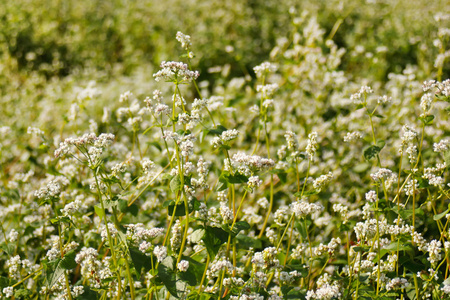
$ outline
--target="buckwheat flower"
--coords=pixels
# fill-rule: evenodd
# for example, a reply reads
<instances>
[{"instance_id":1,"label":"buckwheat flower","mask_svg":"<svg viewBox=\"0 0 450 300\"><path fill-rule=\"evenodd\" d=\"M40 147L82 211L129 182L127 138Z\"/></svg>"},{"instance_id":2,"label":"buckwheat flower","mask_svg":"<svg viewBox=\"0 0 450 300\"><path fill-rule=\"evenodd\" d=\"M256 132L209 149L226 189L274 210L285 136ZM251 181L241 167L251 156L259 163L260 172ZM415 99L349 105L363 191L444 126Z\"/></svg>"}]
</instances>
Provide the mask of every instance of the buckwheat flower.
<instances>
[{"instance_id":1,"label":"buckwheat flower","mask_svg":"<svg viewBox=\"0 0 450 300\"><path fill-rule=\"evenodd\" d=\"M321 175L319 178L315 179L313 185L314 189L318 190L319 191L323 189L328 183L330 183L334 176L333 176L332 172L329 172L329 173L325 175Z\"/></svg>"},{"instance_id":2,"label":"buckwheat flower","mask_svg":"<svg viewBox=\"0 0 450 300\"><path fill-rule=\"evenodd\" d=\"M254 67L253 69L257 77L259 78L266 74L267 73L274 72L277 70L277 66L275 64L268 62L263 62L263 63L259 65Z\"/></svg>"},{"instance_id":3,"label":"buckwheat flower","mask_svg":"<svg viewBox=\"0 0 450 300\"><path fill-rule=\"evenodd\" d=\"M445 182L443 178L442 177L435 174L433 174L434 169L433 171L431 168L425 168L425 172L422 178L427 179L429 184L434 186L437 187L444 184Z\"/></svg>"},{"instance_id":4,"label":"buckwheat flower","mask_svg":"<svg viewBox=\"0 0 450 300\"><path fill-rule=\"evenodd\" d=\"M183 260L181 260L177 265L177 269L182 272L186 272L188 270L189 266L189 261Z\"/></svg>"},{"instance_id":5,"label":"buckwheat flower","mask_svg":"<svg viewBox=\"0 0 450 300\"><path fill-rule=\"evenodd\" d=\"M153 161L147 158L143 158L141 162L141 165L145 174L148 174L150 170L154 168L155 165Z\"/></svg>"},{"instance_id":6,"label":"buckwheat flower","mask_svg":"<svg viewBox=\"0 0 450 300\"><path fill-rule=\"evenodd\" d=\"M433 240L428 244L427 251L429 254L428 258L427 259L434 267L438 261L439 262L441 260L441 256L440 252L442 251L442 244L441 242L436 240Z\"/></svg>"},{"instance_id":7,"label":"buckwheat flower","mask_svg":"<svg viewBox=\"0 0 450 300\"><path fill-rule=\"evenodd\" d=\"M249 178L247 183L250 188L254 188L259 187L262 183L263 181L257 176L253 176L249 177Z\"/></svg>"},{"instance_id":8,"label":"buckwheat flower","mask_svg":"<svg viewBox=\"0 0 450 300\"><path fill-rule=\"evenodd\" d=\"M11 133L11 128L8 126L0 126L0 138L4 138L7 134Z\"/></svg>"},{"instance_id":9,"label":"buckwheat flower","mask_svg":"<svg viewBox=\"0 0 450 300\"><path fill-rule=\"evenodd\" d=\"M450 148L450 140L448 139L444 139L436 143L433 144L433 148L434 152L439 152L437 153L444 152L445 152L449 150Z\"/></svg>"},{"instance_id":10,"label":"buckwheat flower","mask_svg":"<svg viewBox=\"0 0 450 300\"><path fill-rule=\"evenodd\" d=\"M422 89L423 87L423 92L427 92L428 91L436 86L436 81L434 80L427 80L429 81L424 81L423 84Z\"/></svg>"},{"instance_id":11,"label":"buckwheat flower","mask_svg":"<svg viewBox=\"0 0 450 300\"><path fill-rule=\"evenodd\" d=\"M120 95L119 102L128 102L133 96L133 95L130 91L126 91L126 92Z\"/></svg>"},{"instance_id":12,"label":"buckwheat flower","mask_svg":"<svg viewBox=\"0 0 450 300\"><path fill-rule=\"evenodd\" d=\"M297 137L296 134L291 131L286 131L286 132L284 136L285 137L287 142L287 146L288 150L293 151L297 151L298 147Z\"/></svg>"},{"instance_id":13,"label":"buckwheat flower","mask_svg":"<svg viewBox=\"0 0 450 300\"><path fill-rule=\"evenodd\" d=\"M156 81L162 81L160 80L171 81L175 81L179 83L188 82L197 79L199 75L198 71L192 71L188 69L188 65L181 62L172 62L174 61L167 62L163 61L160 66L162 70L159 71L153 75Z\"/></svg>"},{"instance_id":14,"label":"buckwheat flower","mask_svg":"<svg viewBox=\"0 0 450 300\"><path fill-rule=\"evenodd\" d=\"M341 296L341 294L339 290L339 286L336 284L331 285L327 283L318 288L315 292L314 290L309 290L306 295L306 300L316 299L317 300L329 300L337 298L338 300Z\"/></svg>"},{"instance_id":15,"label":"buckwheat flower","mask_svg":"<svg viewBox=\"0 0 450 300\"><path fill-rule=\"evenodd\" d=\"M275 163L272 159L264 158L257 155L248 155L242 152L238 152L238 153L233 155L231 159L232 165L237 169L238 169L241 174L245 173L245 169L247 168L251 171L259 171L268 169L274 167Z\"/></svg>"},{"instance_id":16,"label":"buckwheat flower","mask_svg":"<svg viewBox=\"0 0 450 300\"><path fill-rule=\"evenodd\" d=\"M193 154L194 144L191 140L185 140L180 143L181 156L186 157Z\"/></svg>"},{"instance_id":17,"label":"buckwheat flower","mask_svg":"<svg viewBox=\"0 0 450 300\"><path fill-rule=\"evenodd\" d=\"M46 187L42 188L37 191L35 191L35 196L40 199L49 199L60 196L61 191L61 187L59 183L54 181L50 181L47 185Z\"/></svg>"},{"instance_id":18,"label":"buckwheat flower","mask_svg":"<svg viewBox=\"0 0 450 300\"><path fill-rule=\"evenodd\" d=\"M274 221L277 225L282 226L286 225L285 224L285 220L286 222L293 211L294 213L296 208L297 209L299 213L299 215L302 214L303 210L301 205L301 207L292 207L297 204L294 203L289 205L292 211L289 211L289 207L285 206L282 206L278 208L275 212L274 217Z\"/></svg>"},{"instance_id":19,"label":"buckwheat flower","mask_svg":"<svg viewBox=\"0 0 450 300\"><path fill-rule=\"evenodd\" d=\"M402 128L403 134L401 138L402 142L402 145L407 145L410 143L414 142L417 138L417 133L413 127L406 125L405 124Z\"/></svg>"},{"instance_id":20,"label":"buckwheat flower","mask_svg":"<svg viewBox=\"0 0 450 300\"><path fill-rule=\"evenodd\" d=\"M438 93L443 96L448 97L450 96L450 79L447 79L437 84L438 89ZM446 51L449 53L450 55L450 51Z\"/></svg>"},{"instance_id":21,"label":"buckwheat flower","mask_svg":"<svg viewBox=\"0 0 450 300\"><path fill-rule=\"evenodd\" d=\"M257 85L256 90L258 91L256 92L261 92L265 98L272 96L278 88L279 87L278 84L274 83L275 84Z\"/></svg>"},{"instance_id":22,"label":"buckwheat flower","mask_svg":"<svg viewBox=\"0 0 450 300\"><path fill-rule=\"evenodd\" d=\"M115 238L115 237L117 234L117 230L114 225L113 223L108 223L108 227L111 238ZM104 225L102 225L101 228L101 233L102 241L104 242L108 240L108 235L106 230L106 226Z\"/></svg>"},{"instance_id":23,"label":"buckwheat flower","mask_svg":"<svg viewBox=\"0 0 450 300\"><path fill-rule=\"evenodd\" d=\"M423 111L423 114L421 114L422 117L427 115L428 114L433 102L433 97L431 93L426 93L421 97L420 106Z\"/></svg>"},{"instance_id":24,"label":"buckwheat flower","mask_svg":"<svg viewBox=\"0 0 450 300\"><path fill-rule=\"evenodd\" d=\"M384 95L384 96L378 98L377 103L379 104L383 104L390 103L392 100L392 98L387 96L388 95Z\"/></svg>"},{"instance_id":25,"label":"buckwheat flower","mask_svg":"<svg viewBox=\"0 0 450 300\"><path fill-rule=\"evenodd\" d=\"M89 248L83 247L81 251L76 255L75 260L76 263L80 264L84 261L88 261L91 262L95 260L97 258L98 254L97 250L93 248Z\"/></svg>"},{"instance_id":26,"label":"buckwheat flower","mask_svg":"<svg viewBox=\"0 0 450 300\"><path fill-rule=\"evenodd\" d=\"M43 136L44 134L44 132L38 128L36 127L28 127L27 132L27 133L36 137Z\"/></svg>"},{"instance_id":27,"label":"buckwheat flower","mask_svg":"<svg viewBox=\"0 0 450 300\"><path fill-rule=\"evenodd\" d=\"M72 290L72 295L73 297L77 297L83 294L84 292L84 287L81 285L77 286L74 286Z\"/></svg>"},{"instance_id":28,"label":"buckwheat flower","mask_svg":"<svg viewBox=\"0 0 450 300\"><path fill-rule=\"evenodd\" d=\"M394 173L390 170L385 168L380 168L376 173L370 174L370 178L371 176L372 180L377 181L386 180L392 177Z\"/></svg>"},{"instance_id":29,"label":"buckwheat flower","mask_svg":"<svg viewBox=\"0 0 450 300\"><path fill-rule=\"evenodd\" d=\"M177 41L181 43L182 48L186 50L190 50L189 49L191 45L191 37L188 35L183 34L182 32L178 31L176 35L176 37Z\"/></svg>"},{"instance_id":30,"label":"buckwheat flower","mask_svg":"<svg viewBox=\"0 0 450 300\"><path fill-rule=\"evenodd\" d=\"M257 203L260 207L264 209L268 208L269 204L269 202L267 198L266 197L262 197L257 200Z\"/></svg>"},{"instance_id":31,"label":"buckwheat flower","mask_svg":"<svg viewBox=\"0 0 450 300\"><path fill-rule=\"evenodd\" d=\"M226 223L230 223L234 218L233 211L227 206L225 202L221 202L220 209L220 213L225 224Z\"/></svg>"},{"instance_id":32,"label":"buckwheat flower","mask_svg":"<svg viewBox=\"0 0 450 300\"><path fill-rule=\"evenodd\" d=\"M8 298L12 298L14 294L14 288L11 286L7 287L2 289L4 295L5 293L5 297Z\"/></svg>"},{"instance_id":33,"label":"buckwheat flower","mask_svg":"<svg viewBox=\"0 0 450 300\"><path fill-rule=\"evenodd\" d=\"M73 103L70 107L68 114L68 119L69 121L73 121L76 120L77 116L78 113L80 109L78 105L79 104Z\"/></svg>"},{"instance_id":34,"label":"buckwheat flower","mask_svg":"<svg viewBox=\"0 0 450 300\"><path fill-rule=\"evenodd\" d=\"M356 93L351 95L350 99L356 104L360 104L364 97L364 101L368 94L374 93L371 87L367 86L362 86L358 92Z\"/></svg>"},{"instance_id":35,"label":"buckwheat flower","mask_svg":"<svg viewBox=\"0 0 450 300\"><path fill-rule=\"evenodd\" d=\"M341 214L343 224L347 223L348 219L348 215L347 217L348 211L348 207L340 203L336 203L332 205L334 206L332 207L334 212L337 212Z\"/></svg>"},{"instance_id":36,"label":"buckwheat flower","mask_svg":"<svg viewBox=\"0 0 450 300\"><path fill-rule=\"evenodd\" d=\"M187 124L190 120L191 118L189 117L191 116L186 113L180 113L178 116L178 124L180 125Z\"/></svg>"},{"instance_id":37,"label":"buckwheat flower","mask_svg":"<svg viewBox=\"0 0 450 300\"><path fill-rule=\"evenodd\" d=\"M8 273L13 279L17 279L20 277L19 268L21 262L19 254L10 258L6 261L5 266L6 267L8 268Z\"/></svg>"},{"instance_id":38,"label":"buckwheat flower","mask_svg":"<svg viewBox=\"0 0 450 300\"><path fill-rule=\"evenodd\" d=\"M375 191L372 190L368 192L365 195L365 199L368 201L373 203L377 201L378 199L377 195Z\"/></svg>"},{"instance_id":39,"label":"buckwheat flower","mask_svg":"<svg viewBox=\"0 0 450 300\"><path fill-rule=\"evenodd\" d=\"M79 211L83 204L82 203L79 199L77 199L74 201L66 204L64 208L60 210L63 215L66 216L70 216Z\"/></svg>"},{"instance_id":40,"label":"buckwheat flower","mask_svg":"<svg viewBox=\"0 0 450 300\"><path fill-rule=\"evenodd\" d=\"M450 294L450 286L449 284L445 284L441 289L445 294Z\"/></svg>"},{"instance_id":41,"label":"buckwheat flower","mask_svg":"<svg viewBox=\"0 0 450 300\"><path fill-rule=\"evenodd\" d=\"M16 242L19 234L15 229L11 229L11 230L8 235L8 238L9 242L13 243Z\"/></svg>"},{"instance_id":42,"label":"buckwheat flower","mask_svg":"<svg viewBox=\"0 0 450 300\"><path fill-rule=\"evenodd\" d=\"M139 250L146 255L149 256L152 254L150 253L148 253L148 249L149 251L152 247L152 244L146 241L143 241L139 246Z\"/></svg>"},{"instance_id":43,"label":"buckwheat flower","mask_svg":"<svg viewBox=\"0 0 450 300\"><path fill-rule=\"evenodd\" d=\"M117 177L119 173L123 173L126 172L126 163L122 162L121 163L115 164L111 169L112 175L116 177Z\"/></svg>"},{"instance_id":44,"label":"buckwheat flower","mask_svg":"<svg viewBox=\"0 0 450 300\"><path fill-rule=\"evenodd\" d=\"M106 147L110 145L111 145L115 138L114 134L108 133L103 133L99 135L97 139L96 137L94 141L94 146L97 147Z\"/></svg>"},{"instance_id":45,"label":"buckwheat flower","mask_svg":"<svg viewBox=\"0 0 450 300\"><path fill-rule=\"evenodd\" d=\"M158 262L162 262L167 256L167 248L164 246L156 246L154 250L153 249L153 253L156 257L158 261Z\"/></svg>"},{"instance_id":46,"label":"buckwheat flower","mask_svg":"<svg viewBox=\"0 0 450 300\"><path fill-rule=\"evenodd\" d=\"M308 135L308 143L306 149L306 151L308 155L310 160L312 160L317 149L317 139L318 135L317 132L313 132Z\"/></svg>"},{"instance_id":47,"label":"buckwheat flower","mask_svg":"<svg viewBox=\"0 0 450 300\"><path fill-rule=\"evenodd\" d=\"M417 160L418 150L416 145L409 145L406 149L405 151L408 155L409 160L411 164Z\"/></svg>"},{"instance_id":48,"label":"buckwheat flower","mask_svg":"<svg viewBox=\"0 0 450 300\"><path fill-rule=\"evenodd\" d=\"M181 245L182 232L181 231L181 224L180 220L176 220L175 224L173 225L172 232L172 236L170 240L171 244L172 250L175 251L179 249Z\"/></svg>"},{"instance_id":49,"label":"buckwheat flower","mask_svg":"<svg viewBox=\"0 0 450 300\"><path fill-rule=\"evenodd\" d=\"M155 116L166 115L170 115L172 111L170 107L169 106L165 104L159 103L154 108L154 110Z\"/></svg>"},{"instance_id":50,"label":"buckwheat flower","mask_svg":"<svg viewBox=\"0 0 450 300\"><path fill-rule=\"evenodd\" d=\"M273 106L274 100L272 99L268 99L264 100L262 104L265 109L266 107L266 110L269 106Z\"/></svg>"},{"instance_id":51,"label":"buckwheat flower","mask_svg":"<svg viewBox=\"0 0 450 300\"><path fill-rule=\"evenodd\" d=\"M260 110L259 106L255 104L256 105L252 105L249 109L250 112L256 115L259 115L260 111Z\"/></svg>"},{"instance_id":52,"label":"buckwheat flower","mask_svg":"<svg viewBox=\"0 0 450 300\"><path fill-rule=\"evenodd\" d=\"M218 109L222 106L223 106L224 97L222 96L213 96L208 99L206 99L207 101L207 106L209 111L214 111Z\"/></svg>"},{"instance_id":53,"label":"buckwheat flower","mask_svg":"<svg viewBox=\"0 0 450 300\"><path fill-rule=\"evenodd\" d=\"M222 132L221 135L221 139L226 142L231 140L236 139L239 133L240 132L235 129L231 129L233 130L227 130Z\"/></svg>"},{"instance_id":54,"label":"buckwheat flower","mask_svg":"<svg viewBox=\"0 0 450 300\"><path fill-rule=\"evenodd\" d=\"M320 203L318 204L314 203L310 203L306 201L301 200L295 202L290 205L290 209L293 214L294 212L296 216L300 218L305 217L308 215L313 215L311 214L319 213L324 209L322 205Z\"/></svg>"},{"instance_id":55,"label":"buckwheat flower","mask_svg":"<svg viewBox=\"0 0 450 300\"><path fill-rule=\"evenodd\" d=\"M392 279L391 281L386 284L386 290L388 291L392 290L403 289L409 286L407 279L403 278L397 278L399 277Z\"/></svg>"},{"instance_id":56,"label":"buckwheat flower","mask_svg":"<svg viewBox=\"0 0 450 300\"><path fill-rule=\"evenodd\" d=\"M348 132L344 138L344 142L349 142L353 140L361 139L362 138L362 134L360 132L356 131L352 132Z\"/></svg>"}]
</instances>

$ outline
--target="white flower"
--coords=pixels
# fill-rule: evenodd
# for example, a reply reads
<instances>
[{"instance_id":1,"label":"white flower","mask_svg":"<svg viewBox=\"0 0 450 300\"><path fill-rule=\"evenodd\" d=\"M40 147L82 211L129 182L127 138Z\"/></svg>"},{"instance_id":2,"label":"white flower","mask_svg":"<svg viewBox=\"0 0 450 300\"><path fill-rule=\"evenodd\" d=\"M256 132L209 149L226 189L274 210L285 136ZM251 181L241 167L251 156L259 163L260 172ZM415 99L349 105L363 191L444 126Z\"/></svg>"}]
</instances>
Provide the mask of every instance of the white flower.
<instances>
[{"instance_id":1,"label":"white flower","mask_svg":"<svg viewBox=\"0 0 450 300\"><path fill-rule=\"evenodd\" d=\"M189 266L189 261L183 260L181 260L178 264L177 266L178 270L182 272L186 272L188 270Z\"/></svg>"},{"instance_id":2,"label":"white flower","mask_svg":"<svg viewBox=\"0 0 450 300\"><path fill-rule=\"evenodd\" d=\"M198 71L193 71L189 70L188 65L181 62L177 62L171 61L169 62L163 61L160 66L162 70L159 71L153 75L156 81L162 81L160 80L171 81L176 81L180 83L183 82L189 82L198 78L199 74Z\"/></svg>"}]
</instances>

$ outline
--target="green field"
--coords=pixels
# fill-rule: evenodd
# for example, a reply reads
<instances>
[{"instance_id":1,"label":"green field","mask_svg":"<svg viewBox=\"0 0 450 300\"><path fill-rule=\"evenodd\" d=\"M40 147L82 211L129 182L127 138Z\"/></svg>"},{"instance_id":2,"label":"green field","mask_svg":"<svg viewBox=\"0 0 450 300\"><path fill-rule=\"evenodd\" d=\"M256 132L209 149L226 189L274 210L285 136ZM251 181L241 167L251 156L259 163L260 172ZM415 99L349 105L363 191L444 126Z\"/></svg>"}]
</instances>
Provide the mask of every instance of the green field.
<instances>
[{"instance_id":1,"label":"green field","mask_svg":"<svg viewBox=\"0 0 450 300\"><path fill-rule=\"evenodd\" d=\"M274 1L122 0L103 1L21 0L0 2L0 299L241 299L321 299L450 299L450 5L449 1L363 0Z\"/></svg>"}]
</instances>

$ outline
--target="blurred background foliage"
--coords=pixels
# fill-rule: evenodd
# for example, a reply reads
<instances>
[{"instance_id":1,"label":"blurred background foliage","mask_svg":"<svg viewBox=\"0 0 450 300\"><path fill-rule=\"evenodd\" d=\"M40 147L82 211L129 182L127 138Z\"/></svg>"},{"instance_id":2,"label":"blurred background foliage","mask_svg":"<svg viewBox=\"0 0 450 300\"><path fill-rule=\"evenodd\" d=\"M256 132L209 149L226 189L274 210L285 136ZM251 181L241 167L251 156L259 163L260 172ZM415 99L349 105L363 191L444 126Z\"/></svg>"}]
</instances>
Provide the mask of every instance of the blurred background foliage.
<instances>
[{"instance_id":1,"label":"blurred background foliage","mask_svg":"<svg viewBox=\"0 0 450 300\"><path fill-rule=\"evenodd\" d=\"M432 14L449 8L447 1L389 0L368 1L356 0L341 1L331 0L276 1L236 0L227 1L175 0L160 1L148 0L114 0L110 1L96 0L65 1L61 0L19 0L14 1L3 1L0 5L0 51L2 64L13 64L17 72L39 71L48 78L54 76L66 76L81 68L89 67L110 72L119 67L122 74L131 74L136 68L145 64L159 65L162 60L176 60L180 52L174 37L178 30L191 35L196 53L199 57L198 67L203 75L211 66L229 64L233 75L245 74L254 66L265 60L278 39L292 32L292 25L296 18L302 18L305 11L316 16L318 22L327 34L331 33L336 44L345 49L374 54L380 46L386 46L385 59L373 70L369 70L362 60L347 56L342 67L363 76L372 76L381 81L389 72L403 70L407 64L423 66L431 72L432 62L428 59L434 50L432 44L438 26Z\"/></svg>"},{"instance_id":2,"label":"blurred background foliage","mask_svg":"<svg viewBox=\"0 0 450 300\"><path fill-rule=\"evenodd\" d=\"M252 68L271 57L276 60L275 46L294 41L297 33L312 30L324 31L324 37L332 38L339 48L344 48L346 52L338 68L350 77L365 78L369 81L386 82L389 72L400 73L408 66L417 66L419 78L428 79L433 77L434 60L441 49L432 43L437 39L439 24L435 19L435 14L449 9L447 0L424 1L418 0L357 0L339 1L335 0L269 1L247 0L168 0L164 1L146 0L133 1L129 0L18 0L14 1L0 1L0 110L2 117L0 125L12 125L25 131L30 122L50 120L45 113L50 110L54 116L66 109L58 110L58 103L69 103L75 101L74 88L87 86L89 81L95 80L103 92L102 97L108 101L128 89L137 94L150 94L154 85L152 74L162 60L180 60L179 56L183 53L174 37L177 31L191 35L195 58L193 67L201 72L200 81L208 82L212 92L216 80L230 80L236 77L246 77L248 81L254 79ZM320 28L304 28L304 19L316 19ZM321 46L325 52L330 50L323 44L309 47ZM443 79L448 77L444 67ZM19 113L22 118L14 118Z\"/></svg>"}]
</instances>

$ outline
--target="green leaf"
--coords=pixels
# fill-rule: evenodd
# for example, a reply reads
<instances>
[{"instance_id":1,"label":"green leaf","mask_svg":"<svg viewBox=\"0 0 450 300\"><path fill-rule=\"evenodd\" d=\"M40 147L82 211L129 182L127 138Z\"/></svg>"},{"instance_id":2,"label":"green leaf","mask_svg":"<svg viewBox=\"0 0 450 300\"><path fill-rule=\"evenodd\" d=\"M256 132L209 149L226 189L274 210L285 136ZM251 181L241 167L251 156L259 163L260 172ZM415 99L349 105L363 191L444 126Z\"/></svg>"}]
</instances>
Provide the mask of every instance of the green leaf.
<instances>
[{"instance_id":1,"label":"green leaf","mask_svg":"<svg viewBox=\"0 0 450 300\"><path fill-rule=\"evenodd\" d=\"M450 102L450 96L446 96L441 94L436 94L436 96L435 94L436 98L442 101Z\"/></svg>"},{"instance_id":2,"label":"green leaf","mask_svg":"<svg viewBox=\"0 0 450 300\"><path fill-rule=\"evenodd\" d=\"M448 168L449 166L450 168L450 150L447 150L444 154L444 160Z\"/></svg>"},{"instance_id":3,"label":"green leaf","mask_svg":"<svg viewBox=\"0 0 450 300\"><path fill-rule=\"evenodd\" d=\"M162 149L161 145L157 142L153 141L155 142L149 142L146 144L153 146L159 150L160 151L162 151Z\"/></svg>"},{"instance_id":4,"label":"green leaf","mask_svg":"<svg viewBox=\"0 0 450 300\"><path fill-rule=\"evenodd\" d=\"M245 230L250 229L250 224L245 221L240 221L235 223L233 229L231 231L234 237L235 236L242 230Z\"/></svg>"},{"instance_id":5,"label":"green leaf","mask_svg":"<svg viewBox=\"0 0 450 300\"><path fill-rule=\"evenodd\" d=\"M4 252L8 254L8 256L12 256L14 254L15 248L15 244L11 243L6 244L4 241L2 244L1 242L1 248Z\"/></svg>"},{"instance_id":6,"label":"green leaf","mask_svg":"<svg viewBox=\"0 0 450 300\"><path fill-rule=\"evenodd\" d=\"M379 150L383 149L386 143L385 144L385 140L379 140L380 141L377 141L376 145L381 149Z\"/></svg>"},{"instance_id":7,"label":"green leaf","mask_svg":"<svg viewBox=\"0 0 450 300\"><path fill-rule=\"evenodd\" d=\"M139 207L135 204L133 203L132 205L128 206L128 201L122 199L118 201L118 207L121 212L126 213L130 213L134 216L138 216L137 215L139 211Z\"/></svg>"},{"instance_id":8,"label":"green leaf","mask_svg":"<svg viewBox=\"0 0 450 300\"><path fill-rule=\"evenodd\" d=\"M206 231L202 226L201 228L197 228L190 236L190 241L194 243L196 243L200 241L204 236L206 232Z\"/></svg>"},{"instance_id":9,"label":"green leaf","mask_svg":"<svg viewBox=\"0 0 450 300\"><path fill-rule=\"evenodd\" d=\"M367 252L371 249L370 248L369 246L355 246L357 247L353 247L353 251L358 252Z\"/></svg>"},{"instance_id":10,"label":"green leaf","mask_svg":"<svg viewBox=\"0 0 450 300\"><path fill-rule=\"evenodd\" d=\"M438 220L442 219L447 214L450 212L450 206L447 210L439 214L437 214L433 216L433 220L437 221Z\"/></svg>"},{"instance_id":11,"label":"green leaf","mask_svg":"<svg viewBox=\"0 0 450 300\"><path fill-rule=\"evenodd\" d=\"M285 266L284 270L288 272L295 271L297 271L300 275L301 273L300 277L307 277L308 275L308 267L302 264L289 264Z\"/></svg>"},{"instance_id":12,"label":"green leaf","mask_svg":"<svg viewBox=\"0 0 450 300\"><path fill-rule=\"evenodd\" d=\"M167 256L158 266L158 276L166 287L169 292L174 296L178 298L177 295L177 290L175 286L176 280L176 275L175 268L174 266L176 262L174 258L171 256Z\"/></svg>"},{"instance_id":13,"label":"green leaf","mask_svg":"<svg viewBox=\"0 0 450 300\"><path fill-rule=\"evenodd\" d=\"M75 258L76 254L74 250L72 250L65 254L63 258L60 263L61 268L67 270L69 270L75 268L77 265L76 261L75 263Z\"/></svg>"},{"instance_id":14,"label":"green leaf","mask_svg":"<svg viewBox=\"0 0 450 300\"><path fill-rule=\"evenodd\" d=\"M97 205L95 205L94 208L95 212L99 217L101 220L104 216L104 212L102 208Z\"/></svg>"},{"instance_id":15,"label":"green leaf","mask_svg":"<svg viewBox=\"0 0 450 300\"><path fill-rule=\"evenodd\" d=\"M137 274L140 275L143 269L147 272L152 269L151 258L143 253L138 249L134 247L129 247L130 255L132 261L135 268Z\"/></svg>"},{"instance_id":16,"label":"green leaf","mask_svg":"<svg viewBox=\"0 0 450 300\"><path fill-rule=\"evenodd\" d=\"M117 207L119 203L117 198L113 199L108 199L104 200L104 207L107 209L114 207Z\"/></svg>"},{"instance_id":17,"label":"green leaf","mask_svg":"<svg viewBox=\"0 0 450 300\"><path fill-rule=\"evenodd\" d=\"M172 296L179 298L183 296L188 288L188 284L185 280L181 279L179 275L177 277L176 270L176 260L172 256L168 256L159 264L158 269L158 275L161 280L165 286Z\"/></svg>"},{"instance_id":18,"label":"green leaf","mask_svg":"<svg viewBox=\"0 0 450 300\"><path fill-rule=\"evenodd\" d=\"M432 123L435 117L434 115L430 115L423 117L419 117L420 120L426 125L428 125Z\"/></svg>"},{"instance_id":19,"label":"green leaf","mask_svg":"<svg viewBox=\"0 0 450 300\"><path fill-rule=\"evenodd\" d=\"M374 262L378 262L380 256L381 259L385 254L386 254L392 251L405 251L411 254L414 254L414 247L409 243L400 243L397 241L395 241L381 249L379 258L377 254L376 259L375 257Z\"/></svg>"},{"instance_id":20,"label":"green leaf","mask_svg":"<svg viewBox=\"0 0 450 300\"><path fill-rule=\"evenodd\" d=\"M366 148L363 153L364 157L366 160L370 160L375 157L377 156L377 155L381 150L382 149L378 146L373 145Z\"/></svg>"},{"instance_id":21,"label":"green leaf","mask_svg":"<svg viewBox=\"0 0 450 300\"><path fill-rule=\"evenodd\" d=\"M378 118L385 118L383 115L377 114L372 115Z\"/></svg>"},{"instance_id":22,"label":"green leaf","mask_svg":"<svg viewBox=\"0 0 450 300\"><path fill-rule=\"evenodd\" d=\"M227 130L224 126L220 125L217 125L216 128L209 129L207 134L212 135L221 135L222 133L223 132Z\"/></svg>"},{"instance_id":23,"label":"green leaf","mask_svg":"<svg viewBox=\"0 0 450 300\"><path fill-rule=\"evenodd\" d=\"M168 205L168 216L172 216L175 209L175 216L185 216L186 214L185 209L185 205L184 201L179 201L181 202L176 205L174 200L171 200ZM189 213L199 209L200 205L200 203L197 199L193 198L193 199L188 201L188 209Z\"/></svg>"},{"instance_id":24,"label":"green leaf","mask_svg":"<svg viewBox=\"0 0 450 300\"><path fill-rule=\"evenodd\" d=\"M227 188L227 184L234 184L247 183L248 179L248 177L244 175L238 173L233 175L228 172L222 172L222 173L219 178L219 183L216 190L220 191L224 190Z\"/></svg>"},{"instance_id":25,"label":"green leaf","mask_svg":"<svg viewBox=\"0 0 450 300\"><path fill-rule=\"evenodd\" d=\"M212 260L214 259L220 248L225 242L227 242L229 234L221 228L215 227L207 226L205 230L206 232L203 238L203 242L204 242L211 259Z\"/></svg>"},{"instance_id":26,"label":"green leaf","mask_svg":"<svg viewBox=\"0 0 450 300\"><path fill-rule=\"evenodd\" d=\"M175 176L174 176L170 182L170 188L172 192L176 193L182 189L180 177L177 175Z\"/></svg>"},{"instance_id":27,"label":"green leaf","mask_svg":"<svg viewBox=\"0 0 450 300\"><path fill-rule=\"evenodd\" d=\"M318 194L320 192L317 190L308 190L310 191L305 191L303 194L303 196L310 196Z\"/></svg>"},{"instance_id":28,"label":"green leaf","mask_svg":"<svg viewBox=\"0 0 450 300\"><path fill-rule=\"evenodd\" d=\"M184 256L183 255L181 259L189 261L189 266L188 271L187 271L189 275L195 277L196 281L193 285L195 285L199 284L203 276L203 275L206 265L205 263L201 263L190 257Z\"/></svg>"},{"instance_id":29,"label":"green leaf","mask_svg":"<svg viewBox=\"0 0 450 300\"><path fill-rule=\"evenodd\" d=\"M365 162L363 163L357 164L353 169L354 172L358 173L362 173L366 171L370 168L370 164L369 164Z\"/></svg>"},{"instance_id":30,"label":"green leaf","mask_svg":"<svg viewBox=\"0 0 450 300\"><path fill-rule=\"evenodd\" d=\"M29 298L27 297L31 296L32 292L30 290L24 289L19 289L15 291L14 296L16 299Z\"/></svg>"},{"instance_id":31,"label":"green leaf","mask_svg":"<svg viewBox=\"0 0 450 300\"><path fill-rule=\"evenodd\" d=\"M419 263L407 256L401 256L399 259L399 265L403 266L408 270L414 273L415 274L420 271L425 270L429 269L428 268L426 265Z\"/></svg>"},{"instance_id":32,"label":"green leaf","mask_svg":"<svg viewBox=\"0 0 450 300\"><path fill-rule=\"evenodd\" d=\"M60 258L55 261L47 264L46 267L46 271L47 287L51 289L56 283L63 274L64 274L65 270L61 265L61 259Z\"/></svg>"},{"instance_id":33,"label":"green leaf","mask_svg":"<svg viewBox=\"0 0 450 300\"><path fill-rule=\"evenodd\" d=\"M10 282L8 278L3 276L0 276L0 288L2 289L6 287L10 286L10 285L9 281Z\"/></svg>"},{"instance_id":34,"label":"green leaf","mask_svg":"<svg viewBox=\"0 0 450 300\"><path fill-rule=\"evenodd\" d=\"M251 248L258 249L262 247L262 243L260 239L253 238L246 235L240 234L239 233L236 237L237 245L238 249L247 249Z\"/></svg>"}]
</instances>

